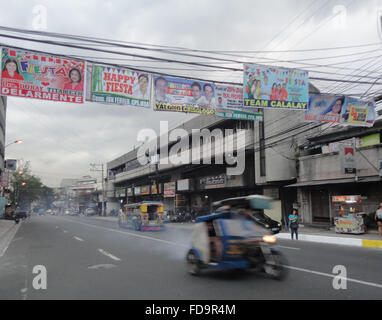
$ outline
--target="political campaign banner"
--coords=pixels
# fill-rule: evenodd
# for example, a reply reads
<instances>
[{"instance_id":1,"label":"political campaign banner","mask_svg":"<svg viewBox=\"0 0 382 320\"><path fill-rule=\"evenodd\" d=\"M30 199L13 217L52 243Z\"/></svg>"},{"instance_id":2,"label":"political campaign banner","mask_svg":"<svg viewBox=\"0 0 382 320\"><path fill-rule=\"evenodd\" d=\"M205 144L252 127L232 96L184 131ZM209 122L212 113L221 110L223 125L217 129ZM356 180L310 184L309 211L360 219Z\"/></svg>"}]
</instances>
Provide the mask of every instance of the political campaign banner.
<instances>
[{"instance_id":1,"label":"political campaign banner","mask_svg":"<svg viewBox=\"0 0 382 320\"><path fill-rule=\"evenodd\" d=\"M237 109L238 110L231 109L217 108L216 111L216 116L227 119L240 120L262 121L263 121L263 114L261 113L254 113Z\"/></svg>"},{"instance_id":2,"label":"political campaign banner","mask_svg":"<svg viewBox=\"0 0 382 320\"><path fill-rule=\"evenodd\" d=\"M210 114L215 114L215 85L212 83L185 79L154 75L154 111L168 111L189 113Z\"/></svg>"},{"instance_id":3,"label":"political campaign banner","mask_svg":"<svg viewBox=\"0 0 382 320\"><path fill-rule=\"evenodd\" d=\"M215 85L216 93L216 107L218 108L235 109L239 108L243 108L243 87L227 86L219 85Z\"/></svg>"},{"instance_id":4,"label":"political campaign banner","mask_svg":"<svg viewBox=\"0 0 382 320\"><path fill-rule=\"evenodd\" d=\"M85 61L33 52L17 49L2 47L1 95L53 101L76 103L84 103L85 66Z\"/></svg>"},{"instance_id":5,"label":"political campaign banner","mask_svg":"<svg viewBox=\"0 0 382 320\"><path fill-rule=\"evenodd\" d=\"M305 112L305 120L314 122L341 123L342 108L345 100L345 96L325 95L318 94L314 94L310 96L309 101L308 108Z\"/></svg>"},{"instance_id":6,"label":"political campaign banner","mask_svg":"<svg viewBox=\"0 0 382 320\"><path fill-rule=\"evenodd\" d=\"M374 123L375 119L375 105L373 101L362 100L350 97L346 97L345 102L342 109L342 123L347 125L358 126L372 127Z\"/></svg>"},{"instance_id":7,"label":"political campaign banner","mask_svg":"<svg viewBox=\"0 0 382 320\"><path fill-rule=\"evenodd\" d=\"M243 94L244 100L244 107L301 110L306 110L308 105L309 84L308 73L309 72L295 69L289 69L270 66L262 66L251 64L244 64Z\"/></svg>"},{"instance_id":8,"label":"political campaign banner","mask_svg":"<svg viewBox=\"0 0 382 320\"><path fill-rule=\"evenodd\" d=\"M114 67L99 65L94 65L92 69L91 96L90 101L109 104L125 105L150 108L151 104L151 75L147 73L129 70L129 69Z\"/></svg>"}]
</instances>

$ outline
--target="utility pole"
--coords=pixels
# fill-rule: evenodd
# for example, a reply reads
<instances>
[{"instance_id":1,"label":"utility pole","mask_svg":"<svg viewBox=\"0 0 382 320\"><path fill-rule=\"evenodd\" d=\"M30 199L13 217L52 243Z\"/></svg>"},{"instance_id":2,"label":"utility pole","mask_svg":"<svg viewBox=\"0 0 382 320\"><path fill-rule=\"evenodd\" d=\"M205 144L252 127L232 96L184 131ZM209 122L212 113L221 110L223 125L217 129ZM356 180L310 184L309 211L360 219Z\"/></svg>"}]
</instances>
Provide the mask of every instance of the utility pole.
<instances>
[{"instance_id":1,"label":"utility pole","mask_svg":"<svg viewBox=\"0 0 382 320\"><path fill-rule=\"evenodd\" d=\"M91 168L90 171L96 172L94 171L101 172L102 172L102 215L105 216L106 216L106 210L105 205L106 207L106 202L104 182L104 164L100 164L92 163L90 164ZM97 169L97 167L101 167L101 169Z\"/></svg>"}]
</instances>

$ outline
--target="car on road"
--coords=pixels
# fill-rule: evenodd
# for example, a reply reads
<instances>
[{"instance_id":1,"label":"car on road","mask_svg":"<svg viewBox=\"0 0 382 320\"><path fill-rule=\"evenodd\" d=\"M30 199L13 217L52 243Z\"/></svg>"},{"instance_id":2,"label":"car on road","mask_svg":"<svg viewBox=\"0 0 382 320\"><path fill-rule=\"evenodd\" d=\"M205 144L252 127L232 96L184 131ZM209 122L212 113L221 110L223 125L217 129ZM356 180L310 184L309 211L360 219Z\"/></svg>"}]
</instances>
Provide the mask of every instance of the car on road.
<instances>
[{"instance_id":1,"label":"car on road","mask_svg":"<svg viewBox=\"0 0 382 320\"><path fill-rule=\"evenodd\" d=\"M25 219L29 216L28 215L26 211L16 211L15 213L15 217L19 218L20 219Z\"/></svg>"},{"instance_id":2,"label":"car on road","mask_svg":"<svg viewBox=\"0 0 382 320\"><path fill-rule=\"evenodd\" d=\"M84 211L84 215L87 216L92 216L97 215L97 211L93 208L88 208Z\"/></svg>"}]
</instances>

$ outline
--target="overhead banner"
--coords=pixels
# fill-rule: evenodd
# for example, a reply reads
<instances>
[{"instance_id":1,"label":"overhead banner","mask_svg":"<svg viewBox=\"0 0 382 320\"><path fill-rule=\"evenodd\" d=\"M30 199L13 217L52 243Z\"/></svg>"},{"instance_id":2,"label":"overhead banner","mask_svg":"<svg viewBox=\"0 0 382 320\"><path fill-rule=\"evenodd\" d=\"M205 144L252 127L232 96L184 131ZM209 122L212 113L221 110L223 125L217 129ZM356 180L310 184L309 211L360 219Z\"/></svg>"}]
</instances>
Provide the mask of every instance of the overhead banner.
<instances>
[{"instance_id":1,"label":"overhead banner","mask_svg":"<svg viewBox=\"0 0 382 320\"><path fill-rule=\"evenodd\" d=\"M216 107L218 108L235 109L239 108L243 108L243 87L227 86L217 85L215 86L216 92Z\"/></svg>"},{"instance_id":2,"label":"overhead banner","mask_svg":"<svg viewBox=\"0 0 382 320\"><path fill-rule=\"evenodd\" d=\"M2 48L2 56L1 91L1 95L53 101L76 103L84 103L85 66L85 61L77 60L16 49L8 48Z\"/></svg>"},{"instance_id":3,"label":"overhead banner","mask_svg":"<svg viewBox=\"0 0 382 320\"><path fill-rule=\"evenodd\" d=\"M151 77L148 73L138 72L123 68L111 67L99 65L94 65L92 71L91 94L91 101L96 102L110 104L126 105L149 108L151 105L150 101L151 95Z\"/></svg>"},{"instance_id":4,"label":"overhead banner","mask_svg":"<svg viewBox=\"0 0 382 320\"><path fill-rule=\"evenodd\" d=\"M154 111L166 111L203 114L215 114L215 87L213 83L210 83L179 78L165 77L166 76L154 75Z\"/></svg>"},{"instance_id":5,"label":"overhead banner","mask_svg":"<svg viewBox=\"0 0 382 320\"><path fill-rule=\"evenodd\" d=\"M340 123L341 121L342 108L345 100L345 96L324 95L316 94L310 95L308 108L305 113L305 120L308 121L317 122Z\"/></svg>"},{"instance_id":6,"label":"overhead banner","mask_svg":"<svg viewBox=\"0 0 382 320\"><path fill-rule=\"evenodd\" d=\"M359 126L372 127L374 123L375 119L375 106L373 101L367 101L349 97L346 97L344 105L342 109L342 122L345 124L355 126Z\"/></svg>"},{"instance_id":7,"label":"overhead banner","mask_svg":"<svg viewBox=\"0 0 382 320\"><path fill-rule=\"evenodd\" d=\"M309 85L308 72L295 69L289 69L270 66L262 66L250 64L244 64L243 94L244 100L244 107L266 108L279 109L306 110L308 105Z\"/></svg>"},{"instance_id":8,"label":"overhead banner","mask_svg":"<svg viewBox=\"0 0 382 320\"><path fill-rule=\"evenodd\" d=\"M310 96L308 108L305 113L305 120L308 121L318 122L339 123L347 125L371 127L374 123L375 117L375 106L373 101L366 101L345 96L326 95L314 94Z\"/></svg>"},{"instance_id":9,"label":"overhead banner","mask_svg":"<svg viewBox=\"0 0 382 320\"><path fill-rule=\"evenodd\" d=\"M239 120L263 121L263 114L261 113L253 113L246 111L241 110L225 109L216 109L216 115L222 118L228 119Z\"/></svg>"}]
</instances>

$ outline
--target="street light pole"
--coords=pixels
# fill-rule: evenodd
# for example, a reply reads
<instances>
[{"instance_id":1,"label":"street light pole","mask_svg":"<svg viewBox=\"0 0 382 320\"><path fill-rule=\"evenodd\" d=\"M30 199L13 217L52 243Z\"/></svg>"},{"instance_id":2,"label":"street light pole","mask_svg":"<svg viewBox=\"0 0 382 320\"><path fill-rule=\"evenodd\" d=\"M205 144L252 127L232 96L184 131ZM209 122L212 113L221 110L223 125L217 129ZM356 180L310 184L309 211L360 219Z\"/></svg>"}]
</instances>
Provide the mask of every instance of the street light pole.
<instances>
[{"instance_id":1,"label":"street light pole","mask_svg":"<svg viewBox=\"0 0 382 320\"><path fill-rule=\"evenodd\" d=\"M105 216L106 216L105 203L106 202L104 182L104 164L96 164L94 163L89 165L93 168L89 170L92 171L101 171L102 173L102 215ZM101 167L101 170L95 168L97 167Z\"/></svg>"},{"instance_id":2,"label":"street light pole","mask_svg":"<svg viewBox=\"0 0 382 320\"><path fill-rule=\"evenodd\" d=\"M23 140L19 139L17 140L16 140L8 144L3 148L5 148L13 144L18 144L23 142Z\"/></svg>"}]
</instances>

